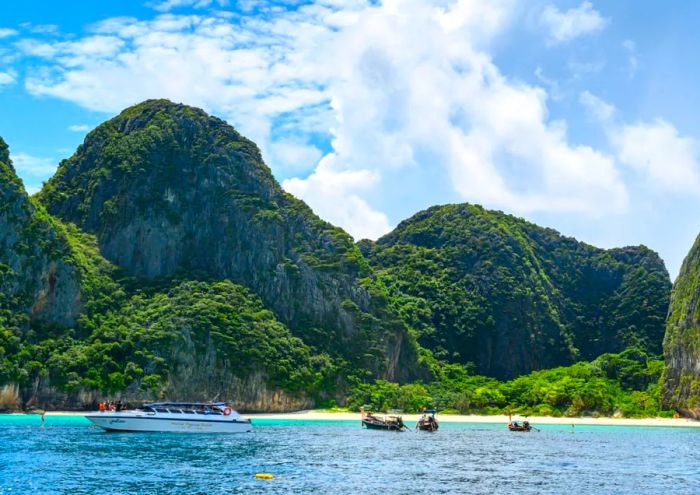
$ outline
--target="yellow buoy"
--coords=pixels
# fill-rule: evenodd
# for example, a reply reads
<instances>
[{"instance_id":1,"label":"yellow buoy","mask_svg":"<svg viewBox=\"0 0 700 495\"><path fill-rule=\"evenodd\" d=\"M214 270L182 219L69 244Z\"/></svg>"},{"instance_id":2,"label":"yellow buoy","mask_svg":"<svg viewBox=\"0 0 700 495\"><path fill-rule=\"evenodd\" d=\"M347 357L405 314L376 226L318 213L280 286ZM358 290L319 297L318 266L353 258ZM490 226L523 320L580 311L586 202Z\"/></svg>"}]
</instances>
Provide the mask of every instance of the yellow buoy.
<instances>
[{"instance_id":1,"label":"yellow buoy","mask_svg":"<svg viewBox=\"0 0 700 495\"><path fill-rule=\"evenodd\" d=\"M256 475L255 473L255 478L260 479L265 479L269 480L274 479L274 475L273 475L269 473L257 473Z\"/></svg>"}]
</instances>

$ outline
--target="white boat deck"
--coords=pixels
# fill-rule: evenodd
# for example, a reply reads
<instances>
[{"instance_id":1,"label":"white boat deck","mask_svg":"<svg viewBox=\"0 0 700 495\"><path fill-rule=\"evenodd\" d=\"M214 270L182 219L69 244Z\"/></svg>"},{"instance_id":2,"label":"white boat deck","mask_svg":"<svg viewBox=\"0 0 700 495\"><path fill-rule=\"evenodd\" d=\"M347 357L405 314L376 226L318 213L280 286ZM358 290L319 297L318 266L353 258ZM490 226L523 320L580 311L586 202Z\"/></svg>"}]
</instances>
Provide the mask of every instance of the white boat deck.
<instances>
[{"instance_id":1,"label":"white boat deck","mask_svg":"<svg viewBox=\"0 0 700 495\"><path fill-rule=\"evenodd\" d=\"M97 412L86 415L86 418L96 425L108 431L149 431L172 432L214 432L219 433L252 431L252 425L250 420L242 418L236 411L223 403L154 403L135 410Z\"/></svg>"}]
</instances>

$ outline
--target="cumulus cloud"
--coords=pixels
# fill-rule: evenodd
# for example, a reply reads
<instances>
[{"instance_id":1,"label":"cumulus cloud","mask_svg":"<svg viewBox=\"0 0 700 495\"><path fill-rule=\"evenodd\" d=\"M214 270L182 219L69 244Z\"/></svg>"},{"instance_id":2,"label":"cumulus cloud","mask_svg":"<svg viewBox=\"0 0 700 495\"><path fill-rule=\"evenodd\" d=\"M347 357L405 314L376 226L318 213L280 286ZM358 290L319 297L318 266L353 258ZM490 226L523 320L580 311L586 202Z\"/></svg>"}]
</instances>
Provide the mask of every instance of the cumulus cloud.
<instances>
[{"instance_id":1,"label":"cumulus cloud","mask_svg":"<svg viewBox=\"0 0 700 495\"><path fill-rule=\"evenodd\" d=\"M678 193L700 194L700 163L700 148L697 140L679 134L678 130L671 124L661 119L650 122L623 126L615 131L613 138L620 162L630 167L646 179L652 188Z\"/></svg>"},{"instance_id":2,"label":"cumulus cloud","mask_svg":"<svg viewBox=\"0 0 700 495\"><path fill-rule=\"evenodd\" d=\"M628 123L620 121L615 106L587 91L580 93L579 101L594 119L601 123L618 162L629 170L647 189L660 193L680 193L700 195L700 145L696 139L681 134L674 125L660 118L647 122Z\"/></svg>"},{"instance_id":3,"label":"cumulus cloud","mask_svg":"<svg viewBox=\"0 0 700 495\"><path fill-rule=\"evenodd\" d=\"M605 28L609 21L603 17L594 8L590 2L584 1L579 6L563 12L558 9L555 5L550 4L543 10L540 19L541 24L547 31L548 39L548 43L554 45L568 42L583 35L592 34L602 31Z\"/></svg>"},{"instance_id":4,"label":"cumulus cloud","mask_svg":"<svg viewBox=\"0 0 700 495\"><path fill-rule=\"evenodd\" d=\"M398 12L370 8L360 13L352 29L331 40L328 52L346 63L336 69L339 73L331 88L337 124L334 128L333 160L325 165L321 178L313 175L307 180L315 183L333 173L344 174L349 169L379 170L383 191L396 187L407 189L424 198L443 181L448 181L454 193L441 201L455 199L480 202L518 212L555 211L598 212L603 203L607 209L619 210L626 206L627 195L611 157L584 146L568 145L565 124L547 121L546 93L543 89L511 81L504 77L486 54L474 47L485 45L507 21L509 4L502 4L501 18L494 15L494 5L474 2L465 2L458 8L469 12L461 21L447 11L441 12L451 23L437 22L429 9L412 8ZM321 201L296 187L294 191L320 210ZM387 32L395 33L390 39L382 35ZM426 176L424 168L432 170L432 176Z\"/></svg>"},{"instance_id":5,"label":"cumulus cloud","mask_svg":"<svg viewBox=\"0 0 700 495\"><path fill-rule=\"evenodd\" d=\"M60 41L25 41L18 46L26 55L45 60L25 81L30 93L65 98L92 110L114 112L146 98L165 97L199 106L221 115L262 146L262 152L287 189L308 202L321 216L346 228L357 237L376 237L391 228L387 210L403 215L433 203L463 200L520 213L565 211L597 215L626 208L627 192L611 156L587 146L570 144L565 123L549 119L547 90L505 77L489 55L489 45L510 26L516 0L463 0L437 5L416 0L390 0L381 4L332 0L283 11L263 9L254 16L164 14L148 21L118 17L96 24L85 38ZM589 27L582 31L578 22L571 22L567 32L591 32L592 6L586 2L579 7L557 15L582 18ZM571 34L557 34L563 41Z\"/></svg>"},{"instance_id":6,"label":"cumulus cloud","mask_svg":"<svg viewBox=\"0 0 700 495\"><path fill-rule=\"evenodd\" d=\"M317 214L334 224L341 225L356 238L370 238L374 239L389 231L391 227L387 215L372 208L358 193L376 186L380 179L379 174L371 170L359 169L339 170L335 163L337 156L332 153L323 158L312 174L306 179L295 178L286 180L284 184L285 189L295 195L304 199L315 207Z\"/></svg>"}]
</instances>

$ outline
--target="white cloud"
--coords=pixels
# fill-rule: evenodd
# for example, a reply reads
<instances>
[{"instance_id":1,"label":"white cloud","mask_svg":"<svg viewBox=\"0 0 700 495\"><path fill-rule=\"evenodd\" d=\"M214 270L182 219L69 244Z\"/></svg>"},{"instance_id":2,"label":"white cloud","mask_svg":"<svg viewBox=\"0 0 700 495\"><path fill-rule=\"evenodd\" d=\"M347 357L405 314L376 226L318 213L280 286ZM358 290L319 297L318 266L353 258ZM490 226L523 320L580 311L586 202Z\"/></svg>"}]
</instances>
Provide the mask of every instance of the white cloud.
<instances>
[{"instance_id":1,"label":"white cloud","mask_svg":"<svg viewBox=\"0 0 700 495\"><path fill-rule=\"evenodd\" d=\"M675 127L661 118L653 122L625 125L614 131L613 140L616 146L619 160L645 178L651 188L676 193L700 194L700 163L699 165L700 149L698 141L692 138L680 135Z\"/></svg>"},{"instance_id":2,"label":"white cloud","mask_svg":"<svg viewBox=\"0 0 700 495\"><path fill-rule=\"evenodd\" d=\"M15 36L19 33L14 29L6 28L0 28L0 39Z\"/></svg>"},{"instance_id":3,"label":"white cloud","mask_svg":"<svg viewBox=\"0 0 700 495\"><path fill-rule=\"evenodd\" d=\"M269 160L277 165L279 170L282 175L288 175L308 170L318 163L323 156L321 151L316 147L307 143L301 143L292 139L278 139L271 142L269 146Z\"/></svg>"},{"instance_id":4,"label":"white cloud","mask_svg":"<svg viewBox=\"0 0 700 495\"><path fill-rule=\"evenodd\" d=\"M381 177L375 172L368 170L338 170L332 165L336 158L335 154L328 154L319 164L311 176L304 180L296 178L286 180L283 185L287 191L305 200L315 207L316 213L328 221L337 225L341 225L352 235L357 239L366 238L375 239L389 231L391 227L387 216L371 207L357 192L369 189L377 185Z\"/></svg>"},{"instance_id":5,"label":"white cloud","mask_svg":"<svg viewBox=\"0 0 700 495\"><path fill-rule=\"evenodd\" d=\"M259 144L275 172L287 178L283 186L309 203L322 216L360 237L376 237L391 227L386 212L404 204L409 213L432 203L463 200L520 213L565 211L596 215L626 208L627 192L612 157L586 146L569 144L565 123L550 120L547 107L548 95L544 89L508 79L493 62L487 48L511 23L516 0L461 0L438 7L418 0L393 0L380 4L332 1L257 16L232 18L224 15L161 15L150 21L117 17L97 24L88 38L56 42L25 42L20 48L47 61L27 78L26 87L31 93L68 99L92 110L114 112L146 98L165 97L203 107L225 117ZM329 140L332 151L319 160L318 134ZM586 3L578 8L590 13Z\"/></svg>"},{"instance_id":6,"label":"white cloud","mask_svg":"<svg viewBox=\"0 0 700 495\"><path fill-rule=\"evenodd\" d=\"M14 167L19 175L25 175L41 178L49 178L56 170L57 164L53 159L38 157L22 152L12 153L11 157Z\"/></svg>"},{"instance_id":7,"label":"white cloud","mask_svg":"<svg viewBox=\"0 0 700 495\"><path fill-rule=\"evenodd\" d=\"M124 47L125 43L121 38L114 36L95 35L83 38L79 41L60 42L40 41L29 39L20 40L16 45L24 54L49 59L54 58L66 68L84 66L94 60L106 59L117 55Z\"/></svg>"},{"instance_id":8,"label":"white cloud","mask_svg":"<svg viewBox=\"0 0 700 495\"><path fill-rule=\"evenodd\" d=\"M586 90L579 94L579 101L596 120L603 121L607 121L611 119L615 112L615 107Z\"/></svg>"},{"instance_id":9,"label":"white cloud","mask_svg":"<svg viewBox=\"0 0 700 495\"><path fill-rule=\"evenodd\" d=\"M519 212L548 211L576 211L596 214L601 208L617 210L625 207L627 195L611 158L584 146L569 146L563 124L547 122L546 92L538 88L512 82L503 77L488 56L472 47L488 42L488 35L475 35L471 24L464 24L464 30L447 30L439 23L434 23L430 11L413 7L413 11L402 10L400 15L376 9L363 10L352 29L326 45L332 57L344 61L332 86L333 106L337 120L333 135L333 160L324 166L320 177L313 175L308 179L316 188L320 180L331 181L333 172L341 175L350 170L373 170L381 172L381 190L397 187L416 191L418 196L426 197L443 182L450 183L454 192L451 198L483 203ZM293 191L319 210L333 199L324 200L296 186ZM479 10L483 3L470 2L472 24L479 24ZM363 197L372 198L382 193L362 192ZM382 35L387 32L394 33L390 39ZM493 15L491 2L487 16Z\"/></svg>"},{"instance_id":10,"label":"white cloud","mask_svg":"<svg viewBox=\"0 0 700 495\"><path fill-rule=\"evenodd\" d=\"M640 122L632 124L620 122L615 106L592 94L587 90L580 94L579 100L593 118L601 123L619 163L628 168L644 186L646 190L658 193L684 193L700 196L700 144L696 139L686 136L682 136L672 124L662 119L657 119L650 122Z\"/></svg>"},{"instance_id":11,"label":"white cloud","mask_svg":"<svg viewBox=\"0 0 700 495\"><path fill-rule=\"evenodd\" d=\"M69 126L68 129L69 130L73 132L86 132L90 130L91 128L92 127L86 124L75 124Z\"/></svg>"},{"instance_id":12,"label":"white cloud","mask_svg":"<svg viewBox=\"0 0 700 495\"><path fill-rule=\"evenodd\" d=\"M592 34L602 31L605 28L609 21L601 16L599 12L595 10L590 2L584 1L578 7L572 8L564 12L560 11L555 5L550 4L543 10L540 19L541 25L548 30L548 44L554 44L565 43L583 35Z\"/></svg>"},{"instance_id":13,"label":"white cloud","mask_svg":"<svg viewBox=\"0 0 700 495\"><path fill-rule=\"evenodd\" d=\"M16 80L14 73L6 72L0 72L0 86L13 84L17 81Z\"/></svg>"},{"instance_id":14,"label":"white cloud","mask_svg":"<svg viewBox=\"0 0 700 495\"><path fill-rule=\"evenodd\" d=\"M650 191L659 194L670 193L674 194L681 193L700 196L700 143L692 137L682 136L672 124L662 119L632 124L622 122L615 106L592 94L588 90L579 94L579 101L594 120L601 124L617 160L636 181L630 181L629 185L639 197L646 197ZM645 190L636 190L640 183Z\"/></svg>"},{"instance_id":15,"label":"white cloud","mask_svg":"<svg viewBox=\"0 0 700 495\"><path fill-rule=\"evenodd\" d=\"M31 39L22 39L16 43L16 47L25 55L40 57L48 59L53 58L58 51L58 46L55 45L48 42L43 42Z\"/></svg>"}]
</instances>

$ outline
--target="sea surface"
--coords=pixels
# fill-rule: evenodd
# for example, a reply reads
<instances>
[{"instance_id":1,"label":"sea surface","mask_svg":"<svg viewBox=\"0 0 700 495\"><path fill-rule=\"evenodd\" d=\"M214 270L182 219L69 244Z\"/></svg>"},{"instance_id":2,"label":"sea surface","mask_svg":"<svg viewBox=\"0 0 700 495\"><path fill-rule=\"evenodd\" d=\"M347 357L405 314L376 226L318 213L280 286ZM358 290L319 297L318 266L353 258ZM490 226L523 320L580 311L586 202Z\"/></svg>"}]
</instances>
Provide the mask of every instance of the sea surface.
<instances>
[{"instance_id":1,"label":"sea surface","mask_svg":"<svg viewBox=\"0 0 700 495\"><path fill-rule=\"evenodd\" d=\"M255 432L242 434L106 433L91 426L82 416L48 416L42 428L39 416L0 416L0 494L26 494L288 494L499 494L700 494L700 428L541 425L539 433L509 433L503 424L442 424L438 433L366 431L355 421L254 420ZM255 473L274 473L275 480L258 480Z\"/></svg>"}]
</instances>

